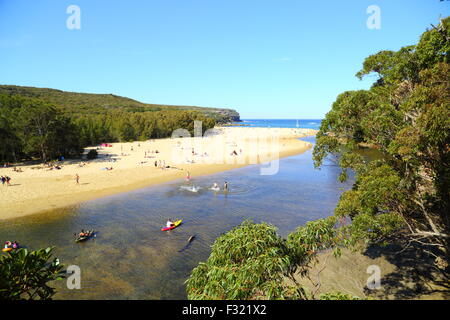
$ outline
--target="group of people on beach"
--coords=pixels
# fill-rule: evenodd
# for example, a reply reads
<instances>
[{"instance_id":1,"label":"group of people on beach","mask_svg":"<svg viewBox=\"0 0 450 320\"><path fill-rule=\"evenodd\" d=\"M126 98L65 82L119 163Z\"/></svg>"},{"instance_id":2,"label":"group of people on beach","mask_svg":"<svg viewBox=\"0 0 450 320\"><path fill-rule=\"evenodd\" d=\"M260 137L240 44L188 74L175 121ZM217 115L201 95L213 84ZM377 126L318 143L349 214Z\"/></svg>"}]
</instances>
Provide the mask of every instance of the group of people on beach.
<instances>
[{"instance_id":1,"label":"group of people on beach","mask_svg":"<svg viewBox=\"0 0 450 320\"><path fill-rule=\"evenodd\" d=\"M159 168L163 170L166 169L176 169L180 170L182 169L173 166L167 165L165 160L155 160L154 164L155 168Z\"/></svg>"},{"instance_id":2,"label":"group of people on beach","mask_svg":"<svg viewBox=\"0 0 450 320\"><path fill-rule=\"evenodd\" d=\"M5 175L6 176L1 176L1 179L0 177L3 186L9 186L10 184L11 179L10 177Z\"/></svg>"},{"instance_id":3,"label":"group of people on beach","mask_svg":"<svg viewBox=\"0 0 450 320\"><path fill-rule=\"evenodd\" d=\"M166 164L165 160L155 160L154 164L155 168L159 168L163 169L166 168Z\"/></svg>"},{"instance_id":4,"label":"group of people on beach","mask_svg":"<svg viewBox=\"0 0 450 320\"><path fill-rule=\"evenodd\" d=\"M144 158L152 158L154 156L149 156L147 157L147 153L153 154L157 154L160 152L157 150L153 150L151 151L145 151L144 156Z\"/></svg>"}]
</instances>

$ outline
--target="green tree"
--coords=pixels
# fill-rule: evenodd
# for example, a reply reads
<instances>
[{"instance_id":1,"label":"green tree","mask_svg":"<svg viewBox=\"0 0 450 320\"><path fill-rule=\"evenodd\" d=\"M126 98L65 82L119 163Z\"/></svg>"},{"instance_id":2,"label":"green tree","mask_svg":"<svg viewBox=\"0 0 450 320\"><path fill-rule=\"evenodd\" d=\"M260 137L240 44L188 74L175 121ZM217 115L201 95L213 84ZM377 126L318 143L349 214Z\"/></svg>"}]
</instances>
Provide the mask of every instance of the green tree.
<instances>
[{"instance_id":1,"label":"green tree","mask_svg":"<svg viewBox=\"0 0 450 320\"><path fill-rule=\"evenodd\" d=\"M435 257L437 262L446 261L440 265L448 272L448 263L450 259L450 135L450 89L448 55L450 44L450 17L446 17L438 26L424 33L418 44L402 48L398 51L382 51L364 60L363 69L356 75L360 77L375 72L379 77L370 90L344 93L339 96L324 120L318 134L313 153L315 165L320 168L325 158L336 161L343 170L341 179L345 180L347 168L356 172L356 181L352 189L343 194L335 210L336 216L351 217L352 223L347 229L349 236L355 243L359 240L370 242L386 241L388 237L396 235L408 242L415 241L429 248L428 252ZM360 155L360 147L364 144L377 149L385 156L379 162L367 163Z\"/></svg>"},{"instance_id":2,"label":"green tree","mask_svg":"<svg viewBox=\"0 0 450 320\"><path fill-rule=\"evenodd\" d=\"M50 287L48 283L55 280L61 279L64 273L63 268L58 259L52 257L52 248L43 249L30 252L27 249L21 248L0 256L0 300L15 300L26 299L33 300L40 299L42 300L51 299L55 292L54 288Z\"/></svg>"},{"instance_id":3,"label":"green tree","mask_svg":"<svg viewBox=\"0 0 450 320\"><path fill-rule=\"evenodd\" d=\"M308 299L314 297L313 293L308 292L298 283L296 275L307 276L311 265L316 262L318 252L330 248L336 248L342 241L339 235L339 230L334 227L335 223L334 217L307 223L305 226L300 227L285 240L278 235L274 226L266 223L256 224L250 221L245 221L240 225L220 237L214 242L210 256L206 262L202 262L194 269L186 282L188 299L219 299L223 300L246 299ZM290 285L285 281L286 277L290 279L294 285Z\"/></svg>"}]
</instances>

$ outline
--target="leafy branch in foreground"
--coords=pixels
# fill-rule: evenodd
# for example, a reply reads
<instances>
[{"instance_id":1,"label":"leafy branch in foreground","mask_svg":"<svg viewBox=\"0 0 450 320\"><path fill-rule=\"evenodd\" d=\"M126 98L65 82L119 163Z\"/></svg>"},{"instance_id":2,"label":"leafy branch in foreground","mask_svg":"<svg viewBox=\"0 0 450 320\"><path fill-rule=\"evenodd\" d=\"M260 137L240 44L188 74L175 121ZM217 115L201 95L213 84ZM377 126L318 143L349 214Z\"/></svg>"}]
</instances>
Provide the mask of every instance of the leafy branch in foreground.
<instances>
[{"instance_id":1,"label":"leafy branch in foreground","mask_svg":"<svg viewBox=\"0 0 450 320\"><path fill-rule=\"evenodd\" d=\"M20 249L12 251L4 255L0 256L0 300L14 300L27 299L31 300L42 299L42 300L49 299L55 294L55 290L47 284L48 282L61 279L64 273L63 266L59 264L58 258L52 258L52 254L53 248L42 249L29 252L27 249L21 248Z\"/></svg>"},{"instance_id":2,"label":"leafy branch in foreground","mask_svg":"<svg viewBox=\"0 0 450 320\"><path fill-rule=\"evenodd\" d=\"M341 241L338 231L334 226L336 222L335 217L331 217L307 223L304 227L300 227L285 240L278 235L274 226L266 223L256 224L250 221L245 221L239 226L218 238L213 245L211 254L207 261L198 265L192 272L187 282L188 299L218 299L223 300L246 299L307 299L315 297L307 291L297 282L295 275L307 276L311 265L316 261L318 251L334 247ZM290 279L295 285L287 284L286 278Z\"/></svg>"}]
</instances>

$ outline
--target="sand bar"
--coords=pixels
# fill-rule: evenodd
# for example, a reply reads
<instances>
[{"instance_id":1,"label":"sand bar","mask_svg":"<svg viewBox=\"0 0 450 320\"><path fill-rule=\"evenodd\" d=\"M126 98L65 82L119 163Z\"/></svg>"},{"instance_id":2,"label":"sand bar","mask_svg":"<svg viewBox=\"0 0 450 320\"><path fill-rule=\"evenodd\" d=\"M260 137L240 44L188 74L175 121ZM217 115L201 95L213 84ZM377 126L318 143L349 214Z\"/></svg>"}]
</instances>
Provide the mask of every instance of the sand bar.
<instances>
[{"instance_id":1,"label":"sand bar","mask_svg":"<svg viewBox=\"0 0 450 320\"><path fill-rule=\"evenodd\" d=\"M112 147L104 147L98 146L86 148L85 154L91 149L96 149L100 155L97 159L88 161L84 159L68 160L56 163L61 169L51 168L43 164L27 164L14 166L23 172L14 172L12 167L0 168L0 175L8 175L11 179L10 186L0 186L0 219L16 218L52 209L60 208L101 197L170 181L185 181L188 171L193 180L198 176L211 174L258 163L268 163L265 175L277 173L276 159L301 153L312 147L310 143L298 140L299 137L314 135L316 131L311 129L285 128L217 127L209 137L171 138L125 143L111 143ZM76 182L76 175L79 175L79 183Z\"/></svg>"}]
</instances>

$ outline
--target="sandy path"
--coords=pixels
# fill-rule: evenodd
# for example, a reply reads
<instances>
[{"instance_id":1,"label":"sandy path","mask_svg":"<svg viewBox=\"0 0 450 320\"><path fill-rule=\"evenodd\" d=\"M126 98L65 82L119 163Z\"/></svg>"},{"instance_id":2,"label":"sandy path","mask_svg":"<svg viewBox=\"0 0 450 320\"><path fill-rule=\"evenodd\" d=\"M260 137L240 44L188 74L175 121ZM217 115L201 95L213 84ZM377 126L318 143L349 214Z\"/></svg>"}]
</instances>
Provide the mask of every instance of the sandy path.
<instances>
[{"instance_id":1,"label":"sandy path","mask_svg":"<svg viewBox=\"0 0 450 320\"><path fill-rule=\"evenodd\" d=\"M70 160L57 163L63 167L59 170L51 170L43 165L27 165L17 166L24 171L19 173L10 168L0 168L0 175L7 175L12 178L10 186L0 186L0 219L6 219L28 215L50 209L59 208L100 197L169 181L185 179L188 171L193 177L215 173L257 163L273 162L267 166L269 174L276 174L276 159L297 154L306 151L312 145L296 138L315 134L314 130L307 129L226 127L227 128L216 128L212 136L205 138L171 138L127 143L112 143L112 147L99 147L99 159L89 161L83 160ZM158 165L170 166L170 168L162 169L154 166L156 160ZM78 173L80 179L77 185L75 177ZM97 147L86 148L85 153L92 149ZM112 171L104 169L113 167ZM80 166L83 161L86 165ZM234 150L236 154L231 155Z\"/></svg>"}]
</instances>

